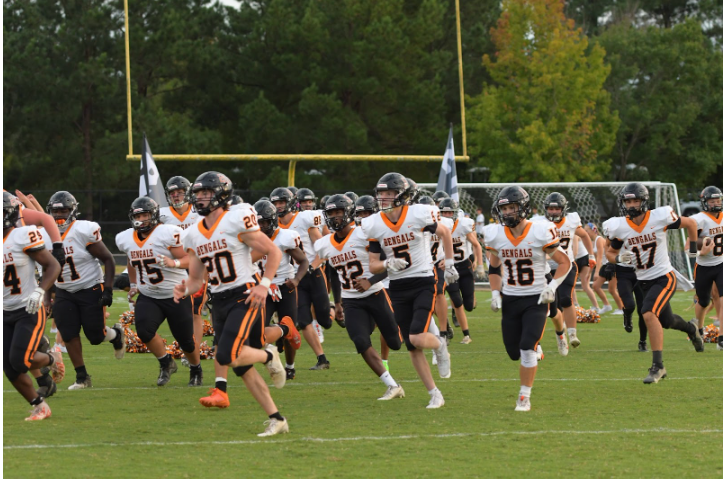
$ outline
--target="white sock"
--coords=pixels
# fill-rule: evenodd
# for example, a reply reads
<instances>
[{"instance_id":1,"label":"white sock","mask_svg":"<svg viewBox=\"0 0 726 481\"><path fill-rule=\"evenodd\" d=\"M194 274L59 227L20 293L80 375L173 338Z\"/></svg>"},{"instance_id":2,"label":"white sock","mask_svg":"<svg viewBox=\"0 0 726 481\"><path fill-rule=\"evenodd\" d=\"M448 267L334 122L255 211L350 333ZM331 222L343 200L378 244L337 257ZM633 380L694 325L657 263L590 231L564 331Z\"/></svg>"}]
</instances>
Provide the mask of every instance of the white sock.
<instances>
[{"instance_id":1,"label":"white sock","mask_svg":"<svg viewBox=\"0 0 726 481\"><path fill-rule=\"evenodd\" d=\"M520 396L530 397L531 395L531 393L532 387L521 385L520 388Z\"/></svg>"},{"instance_id":2,"label":"white sock","mask_svg":"<svg viewBox=\"0 0 726 481\"><path fill-rule=\"evenodd\" d=\"M390 374L387 370L380 377L380 378L385 385L389 387L396 387L398 384Z\"/></svg>"},{"instance_id":3,"label":"white sock","mask_svg":"<svg viewBox=\"0 0 726 481\"><path fill-rule=\"evenodd\" d=\"M227 382L227 379L223 377L216 377L215 379L215 383L218 382Z\"/></svg>"},{"instance_id":4,"label":"white sock","mask_svg":"<svg viewBox=\"0 0 726 481\"><path fill-rule=\"evenodd\" d=\"M567 332L570 337L574 335L576 336L576 328L567 328Z\"/></svg>"},{"instance_id":5,"label":"white sock","mask_svg":"<svg viewBox=\"0 0 726 481\"><path fill-rule=\"evenodd\" d=\"M116 330L112 328L106 328L106 333L104 339L104 341L111 341L116 338L117 334Z\"/></svg>"},{"instance_id":6,"label":"white sock","mask_svg":"<svg viewBox=\"0 0 726 481\"><path fill-rule=\"evenodd\" d=\"M434 387L434 388L428 391L428 392L430 395L434 395L435 393L439 391L437 387Z\"/></svg>"},{"instance_id":7,"label":"white sock","mask_svg":"<svg viewBox=\"0 0 726 481\"><path fill-rule=\"evenodd\" d=\"M429 332L437 336L437 338L440 334L440 331L438 326L432 319L430 322L429 328L428 331Z\"/></svg>"},{"instance_id":8,"label":"white sock","mask_svg":"<svg viewBox=\"0 0 726 481\"><path fill-rule=\"evenodd\" d=\"M157 357L158 360L160 360L166 357L168 355L166 354L165 354L161 357Z\"/></svg>"},{"instance_id":9,"label":"white sock","mask_svg":"<svg viewBox=\"0 0 726 481\"><path fill-rule=\"evenodd\" d=\"M286 363L285 367L288 369L294 369L295 363L289 364Z\"/></svg>"}]
</instances>

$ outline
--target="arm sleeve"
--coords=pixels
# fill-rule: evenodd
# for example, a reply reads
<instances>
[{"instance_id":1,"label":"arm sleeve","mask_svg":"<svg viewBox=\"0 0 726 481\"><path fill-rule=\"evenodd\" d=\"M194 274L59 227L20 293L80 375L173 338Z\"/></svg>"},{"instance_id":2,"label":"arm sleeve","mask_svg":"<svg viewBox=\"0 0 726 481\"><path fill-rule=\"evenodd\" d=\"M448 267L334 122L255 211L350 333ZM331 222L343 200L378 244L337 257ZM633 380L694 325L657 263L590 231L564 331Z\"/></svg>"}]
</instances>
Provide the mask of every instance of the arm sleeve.
<instances>
[{"instance_id":1,"label":"arm sleeve","mask_svg":"<svg viewBox=\"0 0 726 481\"><path fill-rule=\"evenodd\" d=\"M369 252L378 253L382 253L382 248L380 244L377 240L369 240Z\"/></svg>"},{"instance_id":2,"label":"arm sleeve","mask_svg":"<svg viewBox=\"0 0 726 481\"><path fill-rule=\"evenodd\" d=\"M387 270L382 273L373 275L372 277L367 280L372 284L374 284L388 277L388 273Z\"/></svg>"},{"instance_id":3,"label":"arm sleeve","mask_svg":"<svg viewBox=\"0 0 726 481\"><path fill-rule=\"evenodd\" d=\"M624 243L622 240L615 238L613 239L611 239L611 247L616 250L618 250L622 248Z\"/></svg>"},{"instance_id":4,"label":"arm sleeve","mask_svg":"<svg viewBox=\"0 0 726 481\"><path fill-rule=\"evenodd\" d=\"M674 230L675 229L679 229L681 225L681 219L679 216L678 220L666 226L666 229Z\"/></svg>"},{"instance_id":5,"label":"arm sleeve","mask_svg":"<svg viewBox=\"0 0 726 481\"><path fill-rule=\"evenodd\" d=\"M423 230L424 232L428 232L435 235L438 224L439 223L434 223L424 227Z\"/></svg>"}]
</instances>

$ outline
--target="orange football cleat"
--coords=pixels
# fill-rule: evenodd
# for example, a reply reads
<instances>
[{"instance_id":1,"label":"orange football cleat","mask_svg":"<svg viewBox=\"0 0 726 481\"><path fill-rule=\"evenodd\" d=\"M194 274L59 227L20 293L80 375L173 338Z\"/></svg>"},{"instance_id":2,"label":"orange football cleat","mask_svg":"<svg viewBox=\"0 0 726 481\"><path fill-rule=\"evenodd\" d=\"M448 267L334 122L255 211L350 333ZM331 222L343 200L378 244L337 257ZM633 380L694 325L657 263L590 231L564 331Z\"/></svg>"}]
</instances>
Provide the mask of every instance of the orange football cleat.
<instances>
[{"instance_id":1,"label":"orange football cleat","mask_svg":"<svg viewBox=\"0 0 726 481\"><path fill-rule=\"evenodd\" d=\"M227 408L230 404L229 399L227 393L216 388L209 389L209 396L200 398L199 403L206 407L210 407Z\"/></svg>"},{"instance_id":2,"label":"orange football cleat","mask_svg":"<svg viewBox=\"0 0 726 481\"><path fill-rule=\"evenodd\" d=\"M295 351L301 347L301 341L300 334L289 316L284 316L280 322L282 324L288 327L289 331L287 336L284 337L287 339Z\"/></svg>"},{"instance_id":3,"label":"orange football cleat","mask_svg":"<svg viewBox=\"0 0 726 481\"><path fill-rule=\"evenodd\" d=\"M39 404L33 407L31 411L31 415L24 420L26 421L33 421L42 420L51 417L51 412L50 408L47 403L44 401Z\"/></svg>"}]
</instances>

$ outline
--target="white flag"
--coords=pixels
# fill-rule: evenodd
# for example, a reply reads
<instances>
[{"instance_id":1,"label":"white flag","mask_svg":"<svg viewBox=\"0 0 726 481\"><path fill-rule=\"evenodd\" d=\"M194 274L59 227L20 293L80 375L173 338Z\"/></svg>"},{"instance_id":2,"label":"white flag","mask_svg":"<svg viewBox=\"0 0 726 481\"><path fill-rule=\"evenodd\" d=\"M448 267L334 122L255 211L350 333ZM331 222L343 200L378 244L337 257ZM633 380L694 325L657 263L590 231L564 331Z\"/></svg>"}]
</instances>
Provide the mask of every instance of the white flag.
<instances>
[{"instance_id":1,"label":"white flag","mask_svg":"<svg viewBox=\"0 0 726 481\"><path fill-rule=\"evenodd\" d=\"M168 207L163 185L160 179L159 173L154 161L152 153L145 135L144 136L144 143L142 152L140 174L139 196L147 196L152 198L158 203L160 207Z\"/></svg>"},{"instance_id":2,"label":"white flag","mask_svg":"<svg viewBox=\"0 0 726 481\"><path fill-rule=\"evenodd\" d=\"M437 185L437 189L448 193L452 199L458 202L459 198L458 191L453 136L453 127L451 125L446 149L442 163Z\"/></svg>"}]
</instances>

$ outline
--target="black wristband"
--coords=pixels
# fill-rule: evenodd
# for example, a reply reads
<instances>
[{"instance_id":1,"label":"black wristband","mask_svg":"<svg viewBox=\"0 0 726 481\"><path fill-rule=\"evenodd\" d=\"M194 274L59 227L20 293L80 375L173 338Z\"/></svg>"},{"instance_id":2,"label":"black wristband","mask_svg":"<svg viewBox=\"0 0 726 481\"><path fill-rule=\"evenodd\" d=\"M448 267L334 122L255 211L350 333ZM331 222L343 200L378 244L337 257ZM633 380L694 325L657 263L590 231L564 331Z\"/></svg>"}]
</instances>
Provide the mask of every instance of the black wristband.
<instances>
[{"instance_id":1,"label":"black wristband","mask_svg":"<svg viewBox=\"0 0 726 481\"><path fill-rule=\"evenodd\" d=\"M690 241L689 248L690 253L697 253L697 242L695 241Z\"/></svg>"}]
</instances>

